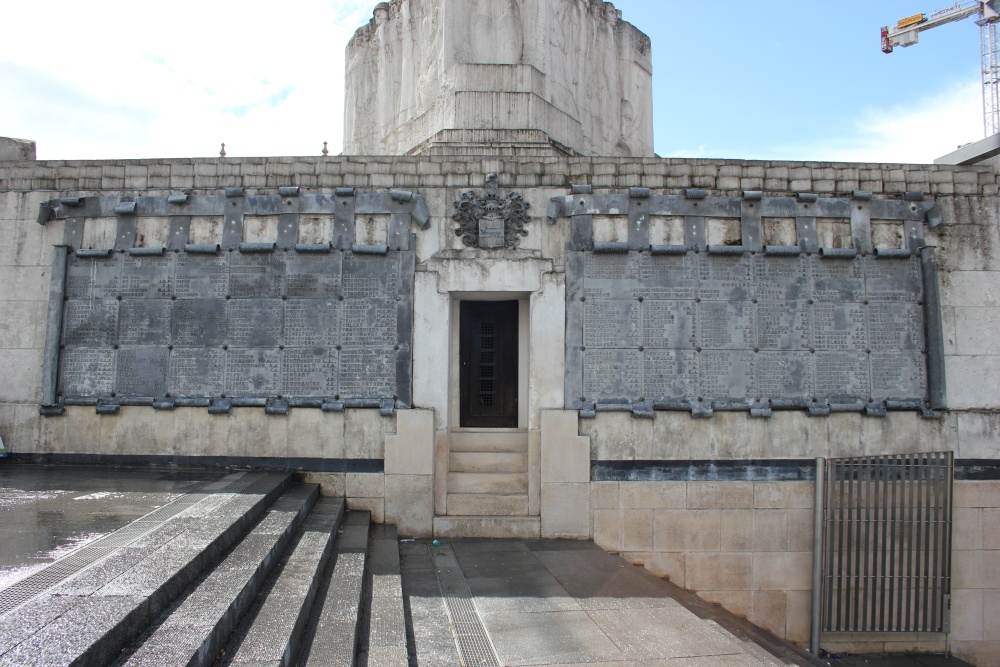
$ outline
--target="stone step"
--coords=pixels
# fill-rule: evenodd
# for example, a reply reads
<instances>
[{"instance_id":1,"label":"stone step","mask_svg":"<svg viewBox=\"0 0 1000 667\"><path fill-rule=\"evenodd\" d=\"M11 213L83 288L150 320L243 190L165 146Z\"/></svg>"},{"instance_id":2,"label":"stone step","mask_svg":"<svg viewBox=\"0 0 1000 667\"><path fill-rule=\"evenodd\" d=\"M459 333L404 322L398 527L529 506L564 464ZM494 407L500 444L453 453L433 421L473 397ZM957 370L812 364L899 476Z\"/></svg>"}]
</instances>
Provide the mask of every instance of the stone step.
<instances>
[{"instance_id":1,"label":"stone step","mask_svg":"<svg viewBox=\"0 0 1000 667\"><path fill-rule=\"evenodd\" d=\"M528 494L528 473L476 473L452 472L448 474L447 489L449 494L459 493L476 494Z\"/></svg>"},{"instance_id":2,"label":"stone step","mask_svg":"<svg viewBox=\"0 0 1000 667\"><path fill-rule=\"evenodd\" d=\"M486 431L455 431L450 434L449 443L450 452L482 452L505 453L528 453L528 434L524 432L488 430Z\"/></svg>"},{"instance_id":3,"label":"stone step","mask_svg":"<svg viewBox=\"0 0 1000 667\"><path fill-rule=\"evenodd\" d=\"M392 525L375 525L373 529L373 538L371 543L370 582L371 597L368 610L369 616L367 646L367 663L363 662L359 655L359 664L366 664L370 667L397 667L408 665L406 624L401 582L399 546L396 527Z\"/></svg>"},{"instance_id":4,"label":"stone step","mask_svg":"<svg viewBox=\"0 0 1000 667\"><path fill-rule=\"evenodd\" d=\"M335 562L328 580L324 581L317 596L317 605L313 611L316 621L304 641L305 653L298 663L303 667L352 667L355 663L355 654L361 617L361 608L369 538L370 513L366 511L351 511L345 516L335 547Z\"/></svg>"},{"instance_id":5,"label":"stone step","mask_svg":"<svg viewBox=\"0 0 1000 667\"><path fill-rule=\"evenodd\" d=\"M447 514L462 516L526 516L528 512L528 494L513 494L509 495L495 494L449 494L447 498Z\"/></svg>"},{"instance_id":6,"label":"stone step","mask_svg":"<svg viewBox=\"0 0 1000 667\"><path fill-rule=\"evenodd\" d=\"M199 585L195 588L167 615L123 664L127 667L164 667L170 665L189 667L208 667L214 663L220 650L224 646L243 615L251 606L258 593L319 497L319 485L304 484L285 493L270 507L263 518Z\"/></svg>"},{"instance_id":7,"label":"stone step","mask_svg":"<svg viewBox=\"0 0 1000 667\"><path fill-rule=\"evenodd\" d=\"M235 667L243 665L291 665L297 660L302 644L302 638L315 601L317 592L332 549L336 533L344 513L344 500L340 498L321 498L305 521L301 535L251 622L226 657L227 662Z\"/></svg>"},{"instance_id":8,"label":"stone step","mask_svg":"<svg viewBox=\"0 0 1000 667\"><path fill-rule=\"evenodd\" d=\"M534 539L540 537L540 517L517 516L497 517L469 516L438 516L433 519L433 533L435 537L503 538L516 539Z\"/></svg>"},{"instance_id":9,"label":"stone step","mask_svg":"<svg viewBox=\"0 0 1000 667\"><path fill-rule=\"evenodd\" d=\"M196 579L232 547L291 484L291 474L274 472L233 473L198 490L208 495L136 539L130 541L58 585L26 603L31 607L30 622L19 622L19 632L0 645L0 665L21 667L56 664L106 665L118 658L122 649L138 636ZM23 604L0 619L0 625L9 617L20 617Z\"/></svg>"},{"instance_id":10,"label":"stone step","mask_svg":"<svg viewBox=\"0 0 1000 667\"><path fill-rule=\"evenodd\" d=\"M528 452L451 452L449 458L449 467L451 472L494 473L508 472L525 473L528 469Z\"/></svg>"}]
</instances>

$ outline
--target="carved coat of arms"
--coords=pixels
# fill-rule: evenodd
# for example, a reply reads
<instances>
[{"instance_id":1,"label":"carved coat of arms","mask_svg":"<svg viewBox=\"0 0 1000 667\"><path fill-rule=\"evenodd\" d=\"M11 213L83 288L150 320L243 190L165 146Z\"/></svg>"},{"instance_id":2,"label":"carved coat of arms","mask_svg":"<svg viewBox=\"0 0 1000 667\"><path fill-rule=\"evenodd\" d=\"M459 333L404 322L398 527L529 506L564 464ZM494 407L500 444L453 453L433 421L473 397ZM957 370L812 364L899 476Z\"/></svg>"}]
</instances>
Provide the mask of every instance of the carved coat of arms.
<instances>
[{"instance_id":1,"label":"carved coat of arms","mask_svg":"<svg viewBox=\"0 0 1000 667\"><path fill-rule=\"evenodd\" d=\"M456 235L461 237L466 246L488 249L510 247L516 247L520 242L520 238L529 235L524 228L528 221L528 210L530 206L519 194L508 193L505 199L500 197L497 174L489 174L486 180L485 197L477 197L475 191L465 191L455 203L457 210L452 219L459 223L459 227L455 229Z\"/></svg>"}]
</instances>

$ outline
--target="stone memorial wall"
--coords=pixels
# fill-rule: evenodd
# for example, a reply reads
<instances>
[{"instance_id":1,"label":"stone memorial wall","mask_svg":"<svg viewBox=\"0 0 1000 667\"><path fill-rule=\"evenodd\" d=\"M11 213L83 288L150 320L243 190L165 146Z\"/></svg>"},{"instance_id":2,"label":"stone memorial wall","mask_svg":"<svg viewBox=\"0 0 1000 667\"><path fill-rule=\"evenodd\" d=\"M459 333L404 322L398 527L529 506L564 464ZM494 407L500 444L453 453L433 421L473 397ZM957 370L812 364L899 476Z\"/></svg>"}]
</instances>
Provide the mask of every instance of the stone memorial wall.
<instances>
[{"instance_id":1,"label":"stone memorial wall","mask_svg":"<svg viewBox=\"0 0 1000 667\"><path fill-rule=\"evenodd\" d=\"M597 410L629 410L641 417L657 409L686 410L705 417L717 410L748 410L755 416L769 416L774 409L804 409L817 416L846 410L881 415L891 408L930 411L944 407L941 330L933 249L924 246L921 217L936 213L921 201L875 201L866 193L856 193L852 200L821 200L813 194L792 198L767 198L747 192L742 199L707 199L701 191L688 191L684 197L650 197L648 191L633 190L630 195L593 195L589 188L580 188L578 195L554 200L550 215L571 214L574 240L567 259L566 407L590 416ZM683 244L649 244L650 219L668 215L682 220ZM764 245L762 221L780 216L795 221L796 245ZM818 218L853 229L850 247L820 247L816 226ZM706 219L740 219L740 239L729 244L708 244ZM871 244L870 221L874 216L883 224L898 224L905 247L879 248ZM609 241L595 240L595 216L620 220L621 235Z\"/></svg>"},{"instance_id":2,"label":"stone memorial wall","mask_svg":"<svg viewBox=\"0 0 1000 667\"><path fill-rule=\"evenodd\" d=\"M150 405L158 409L197 405L218 413L240 406L264 407L269 413L285 413L290 406L341 410L347 407L379 407L385 414L410 405L414 256L409 225L412 218L427 224L423 201L407 192L360 196L348 188L331 195L300 197L293 187L275 197L244 197L240 190L223 197L140 198L136 201L101 198L57 200L43 206L40 221L59 216L66 219L64 244L56 248L53 263L43 391L43 412L59 414L69 405L96 405L99 412L114 412L122 405ZM103 218L115 211L115 248L82 248L88 221ZM244 241L244 215L277 211L274 241ZM134 246L140 219L154 214L171 232L167 246ZM225 220L220 243L192 243L190 212ZM381 215L386 222L382 244L355 244L355 214ZM334 240L302 244L298 227L303 212L321 221L327 217Z\"/></svg>"}]
</instances>

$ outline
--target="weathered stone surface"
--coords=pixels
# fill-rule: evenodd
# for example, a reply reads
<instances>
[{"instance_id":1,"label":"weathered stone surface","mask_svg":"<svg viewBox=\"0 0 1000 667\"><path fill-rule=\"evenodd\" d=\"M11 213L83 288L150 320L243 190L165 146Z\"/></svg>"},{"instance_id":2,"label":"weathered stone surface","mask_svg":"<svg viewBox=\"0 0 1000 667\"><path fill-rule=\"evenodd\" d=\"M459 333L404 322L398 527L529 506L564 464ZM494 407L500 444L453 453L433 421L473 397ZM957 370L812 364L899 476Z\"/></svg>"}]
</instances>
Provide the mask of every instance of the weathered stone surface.
<instances>
[{"instance_id":1,"label":"weathered stone surface","mask_svg":"<svg viewBox=\"0 0 1000 667\"><path fill-rule=\"evenodd\" d=\"M34 141L30 140L4 137L0 137L0 162L5 161L34 161L36 158L36 145Z\"/></svg>"},{"instance_id":2,"label":"weathered stone surface","mask_svg":"<svg viewBox=\"0 0 1000 667\"><path fill-rule=\"evenodd\" d=\"M571 151L585 155L652 155L652 114L650 46L648 38L624 20L611 3L588 5L574 1L502 0L475 3L405 0L376 7L372 20L354 34L347 52L347 113L345 123L345 146L348 153L393 155L426 152L488 154L517 147L542 154L560 155Z\"/></svg>"}]
</instances>

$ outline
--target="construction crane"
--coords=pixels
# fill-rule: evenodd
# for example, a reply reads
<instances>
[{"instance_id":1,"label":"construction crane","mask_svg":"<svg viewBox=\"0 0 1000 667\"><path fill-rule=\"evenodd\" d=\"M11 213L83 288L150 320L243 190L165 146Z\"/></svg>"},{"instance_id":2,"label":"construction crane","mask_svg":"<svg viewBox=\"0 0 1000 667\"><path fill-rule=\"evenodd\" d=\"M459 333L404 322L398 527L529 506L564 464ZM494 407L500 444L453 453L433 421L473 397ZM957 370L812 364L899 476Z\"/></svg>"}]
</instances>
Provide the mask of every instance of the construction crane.
<instances>
[{"instance_id":1,"label":"construction crane","mask_svg":"<svg viewBox=\"0 0 1000 667\"><path fill-rule=\"evenodd\" d=\"M881 27L882 52L891 53L896 46L907 47L918 43L918 33L972 16L980 17L976 22L980 26L984 121L985 136L989 137L1000 132L1000 44L998 40L997 27L1000 15L994 5L1000 6L1000 0L964 0L928 15L921 13L899 20L895 28Z\"/></svg>"}]
</instances>

